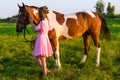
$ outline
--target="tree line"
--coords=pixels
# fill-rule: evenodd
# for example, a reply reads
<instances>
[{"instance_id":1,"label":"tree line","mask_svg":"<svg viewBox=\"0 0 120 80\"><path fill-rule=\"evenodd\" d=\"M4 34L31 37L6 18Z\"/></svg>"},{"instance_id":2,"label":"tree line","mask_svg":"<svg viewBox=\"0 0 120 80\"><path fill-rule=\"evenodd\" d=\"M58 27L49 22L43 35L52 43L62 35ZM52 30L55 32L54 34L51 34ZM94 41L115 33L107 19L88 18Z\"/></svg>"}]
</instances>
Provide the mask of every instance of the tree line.
<instances>
[{"instance_id":1,"label":"tree line","mask_svg":"<svg viewBox=\"0 0 120 80\"><path fill-rule=\"evenodd\" d=\"M96 10L96 12L100 13L100 14L105 16L112 17L114 16L115 8L115 6L113 4L112 6L110 2L109 1L106 9L106 14L105 11L105 5L103 1L104 0L98 0L95 6L94 6Z\"/></svg>"}]
</instances>

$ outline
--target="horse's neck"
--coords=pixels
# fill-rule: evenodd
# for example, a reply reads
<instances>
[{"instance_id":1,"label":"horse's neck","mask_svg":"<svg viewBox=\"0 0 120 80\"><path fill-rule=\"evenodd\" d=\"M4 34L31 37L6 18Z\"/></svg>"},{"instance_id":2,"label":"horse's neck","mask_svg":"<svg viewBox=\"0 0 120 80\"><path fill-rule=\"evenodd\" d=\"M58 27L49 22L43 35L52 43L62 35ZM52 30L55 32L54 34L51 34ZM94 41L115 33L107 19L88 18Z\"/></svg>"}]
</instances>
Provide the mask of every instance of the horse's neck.
<instances>
[{"instance_id":1,"label":"horse's neck","mask_svg":"<svg viewBox=\"0 0 120 80\"><path fill-rule=\"evenodd\" d=\"M33 21L36 25L39 23L40 18L39 18L39 13L38 12L39 12L38 10L40 9L36 7L32 6L30 7L30 10L28 10L30 17L33 19ZM30 11L31 10L31 12ZM32 9L32 10L31 10Z\"/></svg>"},{"instance_id":2,"label":"horse's neck","mask_svg":"<svg viewBox=\"0 0 120 80\"><path fill-rule=\"evenodd\" d=\"M35 24L38 24L40 20L38 11L35 16L33 13L33 20Z\"/></svg>"}]
</instances>

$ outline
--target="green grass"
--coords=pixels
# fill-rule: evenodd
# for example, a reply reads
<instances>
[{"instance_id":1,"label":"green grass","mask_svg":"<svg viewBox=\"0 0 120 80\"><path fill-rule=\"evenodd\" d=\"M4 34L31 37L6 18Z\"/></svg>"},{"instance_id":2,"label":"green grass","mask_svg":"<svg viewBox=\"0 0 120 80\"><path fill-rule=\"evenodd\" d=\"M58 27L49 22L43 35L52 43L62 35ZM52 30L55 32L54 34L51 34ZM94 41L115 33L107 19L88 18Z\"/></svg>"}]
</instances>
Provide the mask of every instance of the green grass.
<instances>
[{"instance_id":1,"label":"green grass","mask_svg":"<svg viewBox=\"0 0 120 80\"><path fill-rule=\"evenodd\" d=\"M82 57L84 50L82 37L71 40L64 40L60 42L60 58L62 67L61 70L57 70L55 67L54 57L47 58L47 64L52 73L46 77L42 77L42 72L41 68L34 62L31 52L32 54L32 49L30 48L29 43L23 42L24 40L23 36L21 34L18 39L17 37L17 33L15 32L15 28L16 24L12 23L0 23L0 80L120 80L120 35L120 19L108 19L109 29L110 27L111 36L110 40L101 39L101 63L99 67L96 67L95 65L96 53L95 47L91 39L91 47L86 63L83 65L79 65L79 63ZM33 37L32 32L33 31L30 31L30 34L27 34L27 38L31 39ZM32 29L29 27L30 30Z\"/></svg>"}]
</instances>

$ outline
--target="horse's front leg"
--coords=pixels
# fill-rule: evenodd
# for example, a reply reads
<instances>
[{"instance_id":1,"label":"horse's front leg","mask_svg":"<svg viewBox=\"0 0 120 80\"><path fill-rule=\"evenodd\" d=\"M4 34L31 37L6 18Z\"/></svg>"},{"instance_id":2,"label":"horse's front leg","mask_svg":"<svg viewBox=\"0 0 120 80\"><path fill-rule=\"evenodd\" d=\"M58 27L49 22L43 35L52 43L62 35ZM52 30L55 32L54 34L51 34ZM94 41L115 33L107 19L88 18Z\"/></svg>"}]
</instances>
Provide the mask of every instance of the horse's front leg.
<instances>
[{"instance_id":1,"label":"horse's front leg","mask_svg":"<svg viewBox=\"0 0 120 80\"><path fill-rule=\"evenodd\" d=\"M59 70L61 67L60 59L59 48L59 42L57 42L57 46L55 51L54 52L54 57L56 65L56 66Z\"/></svg>"},{"instance_id":2,"label":"horse's front leg","mask_svg":"<svg viewBox=\"0 0 120 80\"><path fill-rule=\"evenodd\" d=\"M50 41L52 46L53 52L53 54L57 68L60 69L61 67L60 61L59 48L59 44L57 36L55 36L56 34L55 29L51 30L53 31L49 31L49 33L48 33Z\"/></svg>"}]
</instances>

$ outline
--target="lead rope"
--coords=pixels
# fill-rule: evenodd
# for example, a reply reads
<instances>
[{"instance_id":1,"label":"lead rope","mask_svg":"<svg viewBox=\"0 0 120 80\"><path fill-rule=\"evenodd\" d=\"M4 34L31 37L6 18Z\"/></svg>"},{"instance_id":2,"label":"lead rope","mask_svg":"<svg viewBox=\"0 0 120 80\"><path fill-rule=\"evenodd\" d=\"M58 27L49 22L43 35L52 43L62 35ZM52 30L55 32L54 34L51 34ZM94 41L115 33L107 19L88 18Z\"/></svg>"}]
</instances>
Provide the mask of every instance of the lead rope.
<instances>
[{"instance_id":1,"label":"lead rope","mask_svg":"<svg viewBox=\"0 0 120 80\"><path fill-rule=\"evenodd\" d=\"M36 38L32 37L32 39L30 41L30 48L33 50ZM33 26L35 29L35 24L30 22L33 29Z\"/></svg>"}]
</instances>

